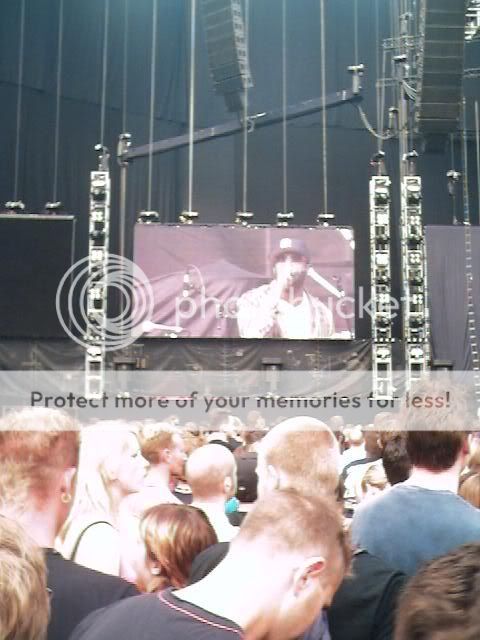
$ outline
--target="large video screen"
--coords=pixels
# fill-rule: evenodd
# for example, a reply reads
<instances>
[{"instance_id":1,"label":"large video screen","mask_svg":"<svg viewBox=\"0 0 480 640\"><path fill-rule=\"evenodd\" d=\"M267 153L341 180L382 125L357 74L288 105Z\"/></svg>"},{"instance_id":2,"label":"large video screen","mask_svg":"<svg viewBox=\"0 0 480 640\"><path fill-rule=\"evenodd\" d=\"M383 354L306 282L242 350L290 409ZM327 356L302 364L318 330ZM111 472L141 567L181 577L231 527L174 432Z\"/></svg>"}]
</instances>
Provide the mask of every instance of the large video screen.
<instances>
[{"instance_id":1,"label":"large video screen","mask_svg":"<svg viewBox=\"0 0 480 640\"><path fill-rule=\"evenodd\" d=\"M351 227L263 227L143 224L136 224L134 243L134 262L146 274L153 297L153 315L141 325L144 336L244 338L348 339L354 338L354 242Z\"/></svg>"}]
</instances>

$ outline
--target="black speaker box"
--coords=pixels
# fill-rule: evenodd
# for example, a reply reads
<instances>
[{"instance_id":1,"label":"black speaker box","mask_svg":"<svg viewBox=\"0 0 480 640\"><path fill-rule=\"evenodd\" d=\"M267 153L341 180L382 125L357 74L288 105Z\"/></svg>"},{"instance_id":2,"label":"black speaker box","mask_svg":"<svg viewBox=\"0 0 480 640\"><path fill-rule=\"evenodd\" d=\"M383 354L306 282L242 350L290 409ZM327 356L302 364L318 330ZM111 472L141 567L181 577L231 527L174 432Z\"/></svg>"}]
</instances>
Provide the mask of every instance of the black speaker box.
<instances>
[{"instance_id":1,"label":"black speaker box","mask_svg":"<svg viewBox=\"0 0 480 640\"><path fill-rule=\"evenodd\" d=\"M58 319L56 308L56 294L60 281L73 262L75 218L71 216L59 216L8 214L1 214L0 222L0 338L40 338L65 337L65 332ZM66 296L62 296L60 304L63 317L68 318Z\"/></svg>"},{"instance_id":2,"label":"black speaker box","mask_svg":"<svg viewBox=\"0 0 480 640\"><path fill-rule=\"evenodd\" d=\"M466 0L421 0L420 11L420 33L416 106L416 125L418 133L427 134L446 134L457 130L461 112L464 63L464 53L466 14Z\"/></svg>"}]
</instances>

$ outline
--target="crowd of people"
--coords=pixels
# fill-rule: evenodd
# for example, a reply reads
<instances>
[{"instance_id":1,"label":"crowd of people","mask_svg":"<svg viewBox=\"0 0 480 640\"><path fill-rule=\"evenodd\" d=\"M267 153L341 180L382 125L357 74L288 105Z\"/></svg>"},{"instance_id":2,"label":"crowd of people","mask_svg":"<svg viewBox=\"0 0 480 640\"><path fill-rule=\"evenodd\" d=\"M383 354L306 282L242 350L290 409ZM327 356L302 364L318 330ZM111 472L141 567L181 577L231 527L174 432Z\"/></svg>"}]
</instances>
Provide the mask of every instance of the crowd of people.
<instances>
[{"instance_id":1,"label":"crowd of people","mask_svg":"<svg viewBox=\"0 0 480 640\"><path fill-rule=\"evenodd\" d=\"M345 425L338 415L324 421L300 415L268 426L259 412L252 412L243 420L218 412L207 429L194 424L179 425L174 416L166 423L99 422L83 426L59 410L26 408L8 413L0 420L0 633L1 640L180 640L194 637L212 640L236 637L254 640L472 640L480 637L480 442L465 401L460 396L442 408L408 407L398 413L378 413L372 425Z\"/></svg>"}]
</instances>

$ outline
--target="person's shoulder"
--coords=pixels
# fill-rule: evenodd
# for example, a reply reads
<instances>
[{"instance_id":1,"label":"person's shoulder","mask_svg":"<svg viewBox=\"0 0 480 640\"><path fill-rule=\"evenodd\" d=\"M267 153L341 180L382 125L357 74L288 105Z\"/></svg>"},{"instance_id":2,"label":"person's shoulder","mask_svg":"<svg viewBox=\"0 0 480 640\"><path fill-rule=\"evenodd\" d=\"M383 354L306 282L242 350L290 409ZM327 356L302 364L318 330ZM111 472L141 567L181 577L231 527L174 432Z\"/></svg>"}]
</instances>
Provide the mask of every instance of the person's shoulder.
<instances>
[{"instance_id":1,"label":"person's shoulder","mask_svg":"<svg viewBox=\"0 0 480 640\"><path fill-rule=\"evenodd\" d=\"M241 304L243 302L253 302L264 297L268 292L270 286L269 284L265 284L248 290L241 295L238 300L238 304Z\"/></svg>"},{"instance_id":2,"label":"person's shoulder","mask_svg":"<svg viewBox=\"0 0 480 640\"><path fill-rule=\"evenodd\" d=\"M352 555L352 568L353 574L361 580L363 576L368 575L377 583L383 582L384 583L393 580L403 582L406 576L400 571L389 566L380 558L363 549L359 549Z\"/></svg>"},{"instance_id":3,"label":"person's shoulder","mask_svg":"<svg viewBox=\"0 0 480 640\"><path fill-rule=\"evenodd\" d=\"M368 521L372 518L378 517L380 513L396 508L397 502L399 499L397 485L386 489L369 500L360 503L356 510L352 520L352 528L360 522Z\"/></svg>"},{"instance_id":4,"label":"person's shoulder","mask_svg":"<svg viewBox=\"0 0 480 640\"><path fill-rule=\"evenodd\" d=\"M46 551L46 562L48 570L48 577L49 587L58 595L67 595L78 589L83 598L88 597L92 599L99 598L101 601L99 607L103 606L117 600L138 595L138 591L134 585L119 577L93 570L66 559L58 552Z\"/></svg>"},{"instance_id":5,"label":"person's shoulder","mask_svg":"<svg viewBox=\"0 0 480 640\"><path fill-rule=\"evenodd\" d=\"M70 640L87 640L100 638L131 637L135 636L139 640L149 640L158 637L158 631L162 622L162 613L157 596L153 594L144 594L111 604L93 612L81 621L73 633Z\"/></svg>"},{"instance_id":6,"label":"person's shoulder","mask_svg":"<svg viewBox=\"0 0 480 640\"><path fill-rule=\"evenodd\" d=\"M192 564L189 579L189 584L197 583L207 575L224 559L228 552L229 548L229 542L221 542L212 545L198 554L195 558Z\"/></svg>"}]
</instances>

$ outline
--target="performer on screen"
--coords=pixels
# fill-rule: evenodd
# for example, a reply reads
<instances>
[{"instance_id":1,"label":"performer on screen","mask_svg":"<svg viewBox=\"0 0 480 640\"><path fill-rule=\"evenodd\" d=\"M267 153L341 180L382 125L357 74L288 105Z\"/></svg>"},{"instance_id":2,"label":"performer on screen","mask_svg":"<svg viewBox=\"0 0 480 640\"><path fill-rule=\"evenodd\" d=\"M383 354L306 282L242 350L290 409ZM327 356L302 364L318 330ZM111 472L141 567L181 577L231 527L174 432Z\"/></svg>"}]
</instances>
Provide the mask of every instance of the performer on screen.
<instances>
[{"instance_id":1,"label":"performer on screen","mask_svg":"<svg viewBox=\"0 0 480 640\"><path fill-rule=\"evenodd\" d=\"M304 285L310 263L309 252L303 240L291 238L282 238L272 257L274 279L268 284L249 290L240 297L237 304L237 322L240 337L251 338L273 337L299 339L314 339L331 337L335 330L332 313L325 304L305 290Z\"/></svg>"}]
</instances>

